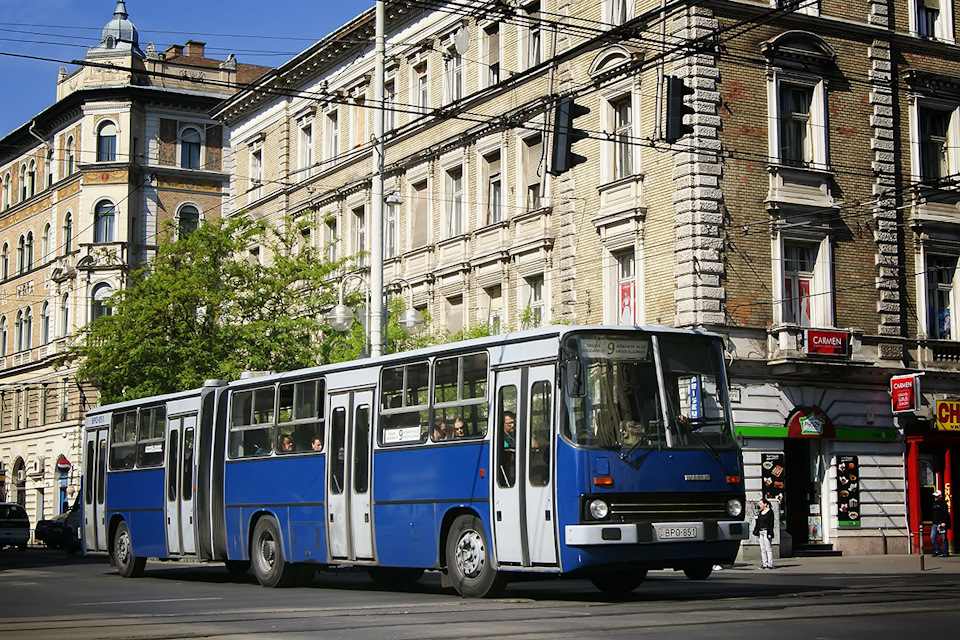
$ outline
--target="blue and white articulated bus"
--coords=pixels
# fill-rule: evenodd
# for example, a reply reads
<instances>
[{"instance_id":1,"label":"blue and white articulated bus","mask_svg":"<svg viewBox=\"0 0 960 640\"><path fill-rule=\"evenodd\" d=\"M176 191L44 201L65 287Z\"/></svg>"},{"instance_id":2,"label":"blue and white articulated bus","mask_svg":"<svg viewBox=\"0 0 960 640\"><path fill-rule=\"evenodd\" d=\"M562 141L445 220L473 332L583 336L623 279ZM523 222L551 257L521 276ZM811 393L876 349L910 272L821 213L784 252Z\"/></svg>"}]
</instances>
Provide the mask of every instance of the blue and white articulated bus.
<instances>
[{"instance_id":1,"label":"blue and white articulated bus","mask_svg":"<svg viewBox=\"0 0 960 640\"><path fill-rule=\"evenodd\" d=\"M109 552L122 576L140 576L147 558L218 561L235 573L252 569L261 585L275 587L310 580L316 570L334 566L365 567L378 583L409 582L434 569L463 596L494 596L518 573L587 578L604 592L623 593L638 587L650 569L682 569L690 579L707 579L714 565L733 562L746 530L742 457L733 435L721 340L717 335L664 328L554 326L362 360L228 382L210 381L202 389L104 406L88 412L85 423L84 549Z\"/></svg>"}]
</instances>

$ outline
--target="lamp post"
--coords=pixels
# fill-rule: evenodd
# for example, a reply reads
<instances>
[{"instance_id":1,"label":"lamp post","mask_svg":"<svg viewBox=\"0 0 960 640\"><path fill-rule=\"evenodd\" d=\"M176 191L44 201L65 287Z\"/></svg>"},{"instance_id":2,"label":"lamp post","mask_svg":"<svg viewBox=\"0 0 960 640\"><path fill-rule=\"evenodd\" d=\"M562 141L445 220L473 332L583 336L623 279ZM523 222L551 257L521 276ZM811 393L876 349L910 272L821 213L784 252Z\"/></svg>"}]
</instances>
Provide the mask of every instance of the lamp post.
<instances>
[{"instance_id":1,"label":"lamp post","mask_svg":"<svg viewBox=\"0 0 960 640\"><path fill-rule=\"evenodd\" d=\"M355 320L355 313L352 308L344 304L344 285L351 278L359 279L363 284L366 292L367 310L369 315L372 288L368 286L366 281L360 274L350 273L341 278L338 290L338 304L329 311L326 315L327 322L337 331L343 333L349 331ZM425 325L425 318L413 307L413 289L407 280L396 276L383 287L381 294L381 300L393 286L405 285L409 290L409 307L398 317L398 323L403 331L408 335L414 335ZM383 351L382 343L380 351L375 354L371 347L371 356L381 355ZM367 330L372 334L372 323L368 322ZM376 318L371 318L367 318L376 322Z\"/></svg>"}]
</instances>

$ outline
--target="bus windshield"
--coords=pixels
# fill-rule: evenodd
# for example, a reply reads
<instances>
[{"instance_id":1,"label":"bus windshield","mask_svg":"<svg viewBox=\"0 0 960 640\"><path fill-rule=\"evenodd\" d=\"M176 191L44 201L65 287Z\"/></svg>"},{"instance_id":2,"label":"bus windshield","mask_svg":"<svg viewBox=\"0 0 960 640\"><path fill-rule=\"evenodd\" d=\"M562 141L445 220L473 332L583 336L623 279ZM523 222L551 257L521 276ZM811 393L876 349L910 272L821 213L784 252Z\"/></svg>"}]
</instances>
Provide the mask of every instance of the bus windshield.
<instances>
[{"instance_id":1,"label":"bus windshield","mask_svg":"<svg viewBox=\"0 0 960 640\"><path fill-rule=\"evenodd\" d=\"M668 334L628 336L627 335L571 335L564 344L565 363L562 368L564 395L563 432L575 445L630 449L647 448L688 448L714 450L735 447L727 415L727 399L720 343L709 337L676 336Z\"/></svg>"}]
</instances>

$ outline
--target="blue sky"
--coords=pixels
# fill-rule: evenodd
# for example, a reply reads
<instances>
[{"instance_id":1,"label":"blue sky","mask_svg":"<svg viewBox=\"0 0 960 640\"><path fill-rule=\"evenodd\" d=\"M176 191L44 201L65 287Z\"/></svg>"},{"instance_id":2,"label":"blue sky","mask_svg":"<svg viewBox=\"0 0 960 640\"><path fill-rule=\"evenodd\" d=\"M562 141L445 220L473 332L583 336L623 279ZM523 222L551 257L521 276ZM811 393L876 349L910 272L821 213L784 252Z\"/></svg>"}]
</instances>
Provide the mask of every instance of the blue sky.
<instances>
[{"instance_id":1,"label":"blue sky","mask_svg":"<svg viewBox=\"0 0 960 640\"><path fill-rule=\"evenodd\" d=\"M125 0L129 18L137 28L142 50L152 41L159 52L171 44L182 44L189 39L206 42L206 56L221 59L234 52L239 62L277 67L333 30L374 5L374 0L198 0ZM99 43L102 28L111 19L117 0L0 0L0 53L66 60L82 59L88 47ZM4 136L23 124L55 101L57 76L61 63L0 55L0 136ZM69 73L77 67L66 65Z\"/></svg>"}]
</instances>

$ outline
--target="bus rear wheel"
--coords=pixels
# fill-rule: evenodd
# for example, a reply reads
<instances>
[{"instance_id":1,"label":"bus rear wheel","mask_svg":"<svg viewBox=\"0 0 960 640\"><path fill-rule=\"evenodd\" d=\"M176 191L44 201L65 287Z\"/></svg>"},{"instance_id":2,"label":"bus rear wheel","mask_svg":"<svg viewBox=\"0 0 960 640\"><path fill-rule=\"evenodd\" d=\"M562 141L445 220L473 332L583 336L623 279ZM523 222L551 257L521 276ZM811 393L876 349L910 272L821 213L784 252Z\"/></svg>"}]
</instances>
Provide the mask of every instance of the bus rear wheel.
<instances>
[{"instance_id":1,"label":"bus rear wheel","mask_svg":"<svg viewBox=\"0 0 960 640\"><path fill-rule=\"evenodd\" d=\"M127 526L125 522L121 522L118 526L114 540L113 553L118 572L122 576L127 578L138 577L142 575L145 567L146 561L146 557L138 557L133 554L132 540Z\"/></svg>"},{"instance_id":2,"label":"bus rear wheel","mask_svg":"<svg viewBox=\"0 0 960 640\"><path fill-rule=\"evenodd\" d=\"M643 582L647 574L647 570L638 570L627 573L619 573L599 574L591 578L591 581L597 589L606 594L611 595L624 595L633 591Z\"/></svg>"},{"instance_id":3,"label":"bus rear wheel","mask_svg":"<svg viewBox=\"0 0 960 640\"><path fill-rule=\"evenodd\" d=\"M460 595L466 597L495 597L501 593L507 582L506 576L493 568L490 551L481 520L475 516L463 515L455 519L447 537L446 548L446 566L451 583Z\"/></svg>"},{"instance_id":4,"label":"bus rear wheel","mask_svg":"<svg viewBox=\"0 0 960 640\"><path fill-rule=\"evenodd\" d=\"M259 519L254 529L252 549L252 565L258 582L263 586L268 588L288 586L296 578L295 566L284 560L279 529L275 521L269 517Z\"/></svg>"}]
</instances>

